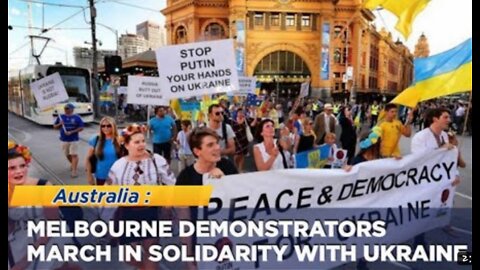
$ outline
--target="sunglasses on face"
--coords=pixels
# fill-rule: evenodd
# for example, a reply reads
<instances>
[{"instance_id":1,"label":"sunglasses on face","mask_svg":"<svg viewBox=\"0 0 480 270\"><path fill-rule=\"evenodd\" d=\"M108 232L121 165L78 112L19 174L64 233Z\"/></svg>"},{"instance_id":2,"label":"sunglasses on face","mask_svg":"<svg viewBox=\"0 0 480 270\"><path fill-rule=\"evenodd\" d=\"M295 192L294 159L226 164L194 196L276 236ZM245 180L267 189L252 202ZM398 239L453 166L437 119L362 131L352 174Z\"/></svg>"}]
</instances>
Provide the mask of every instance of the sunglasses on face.
<instances>
[{"instance_id":1,"label":"sunglasses on face","mask_svg":"<svg viewBox=\"0 0 480 270\"><path fill-rule=\"evenodd\" d=\"M101 128L106 128L104 127L112 128L112 125L110 124L104 124L106 125L101 125Z\"/></svg>"},{"instance_id":2,"label":"sunglasses on face","mask_svg":"<svg viewBox=\"0 0 480 270\"><path fill-rule=\"evenodd\" d=\"M221 111L220 111L213 113L217 116L219 116L224 112Z\"/></svg>"}]
</instances>

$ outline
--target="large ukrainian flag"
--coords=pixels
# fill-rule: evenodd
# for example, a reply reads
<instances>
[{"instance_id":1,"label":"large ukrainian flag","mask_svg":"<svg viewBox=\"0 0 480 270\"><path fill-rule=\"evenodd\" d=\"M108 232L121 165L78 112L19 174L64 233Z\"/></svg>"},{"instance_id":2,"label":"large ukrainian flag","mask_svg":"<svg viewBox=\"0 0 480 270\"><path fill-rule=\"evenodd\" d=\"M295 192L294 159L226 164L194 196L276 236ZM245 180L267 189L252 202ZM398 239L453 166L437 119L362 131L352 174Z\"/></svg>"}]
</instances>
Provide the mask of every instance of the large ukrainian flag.
<instances>
[{"instance_id":1,"label":"large ukrainian flag","mask_svg":"<svg viewBox=\"0 0 480 270\"><path fill-rule=\"evenodd\" d=\"M470 38L454 48L442 53L430 57L422 58L418 58L414 60L414 81L411 86L406 89L395 98L392 102L410 107L415 107L418 102L457 93L471 91L472 87L472 39Z\"/></svg>"}]
</instances>

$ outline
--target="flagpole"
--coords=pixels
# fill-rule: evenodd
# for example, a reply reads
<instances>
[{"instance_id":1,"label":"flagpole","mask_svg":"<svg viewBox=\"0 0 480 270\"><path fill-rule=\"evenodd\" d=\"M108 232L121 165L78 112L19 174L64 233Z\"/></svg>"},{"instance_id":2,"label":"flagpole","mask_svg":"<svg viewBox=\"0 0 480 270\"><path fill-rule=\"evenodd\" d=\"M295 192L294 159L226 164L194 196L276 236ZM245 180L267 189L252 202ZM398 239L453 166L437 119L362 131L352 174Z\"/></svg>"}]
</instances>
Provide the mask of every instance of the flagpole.
<instances>
[{"instance_id":1,"label":"flagpole","mask_svg":"<svg viewBox=\"0 0 480 270\"><path fill-rule=\"evenodd\" d=\"M462 132L462 136L465 136L466 129L468 121L470 108L471 108L472 96L472 92L470 91L468 107L467 108L466 116L464 122L463 130Z\"/></svg>"}]
</instances>

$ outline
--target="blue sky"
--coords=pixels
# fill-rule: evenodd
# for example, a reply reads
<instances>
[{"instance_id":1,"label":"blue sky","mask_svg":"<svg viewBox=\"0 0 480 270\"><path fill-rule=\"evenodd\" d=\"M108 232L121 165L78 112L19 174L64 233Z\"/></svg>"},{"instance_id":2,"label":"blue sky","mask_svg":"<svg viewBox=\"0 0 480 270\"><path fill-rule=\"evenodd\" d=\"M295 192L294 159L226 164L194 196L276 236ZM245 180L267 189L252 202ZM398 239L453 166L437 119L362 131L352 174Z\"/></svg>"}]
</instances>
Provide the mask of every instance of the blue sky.
<instances>
[{"instance_id":1,"label":"blue sky","mask_svg":"<svg viewBox=\"0 0 480 270\"><path fill-rule=\"evenodd\" d=\"M118 31L119 35L126 33L136 33L136 25L146 20L151 20L164 26L164 17L160 12L166 5L166 0L145 0L139 1L117 0L98 0L96 4L97 12L97 21ZM28 26L28 18L27 3L19 0L8 0L8 24L13 25L15 29L8 32L9 69L27 66L30 46L26 46L17 52L10 54L16 49L29 41L28 36L28 29L15 26ZM79 29L75 30L53 30L44 35L53 38L42 56L42 62L51 63L58 61L65 63L65 49L67 53L69 65L73 65L72 47L77 46L85 46L84 41L91 42L91 32L87 29ZM80 8L49 6L45 5L43 13L41 4L32 3L32 26L37 27L50 27L75 13L80 11ZM97 24L97 38L103 42L99 49L116 49L115 34L111 31ZM57 27L63 28L90 28L85 20L90 21L90 12L88 7L85 11L85 19L82 12ZM47 0L43 2L81 6L88 6L88 0ZM125 5L120 3L131 4L158 11L145 10ZM36 35L41 31L36 29L32 33Z\"/></svg>"},{"instance_id":2,"label":"blue sky","mask_svg":"<svg viewBox=\"0 0 480 270\"><path fill-rule=\"evenodd\" d=\"M472 0L431 0L424 11L419 14L413 25L413 31L407 42L394 28L397 19L386 10L373 12L377 18L375 22L378 29L384 27L391 32L395 40L399 37L412 51L420 35L425 32L429 40L431 54L435 54L451 48L472 36ZM135 33L135 28L137 24L146 20L152 20L163 26L164 22L164 17L159 11L166 6L166 0L97 0L97 21L117 30L120 34L128 32ZM14 53L10 53L27 42L28 29L15 27L16 26L28 26L27 3L19 0L8 0L8 25L14 25L14 30L8 32L9 69L21 68L28 65L29 45ZM67 53L69 64L73 64L72 46L85 46L84 41L91 42L91 35L89 30L58 30L49 32L46 36L53 38L56 42L51 42L43 55L43 62L48 63L59 61L64 62ZM78 8L46 6L42 14L42 5L33 3L32 8L32 23L34 27L49 27L81 10ZM115 34L101 26L97 26L97 39L101 40L103 44L99 49L108 49L115 50ZM88 28L89 24L85 22L84 15L81 13L57 27L80 28ZM45 0L45 2L69 5L88 6L88 0ZM131 4L158 11L145 10L123 4ZM89 21L90 15L89 9L85 9L85 18ZM40 30L34 30L33 34L38 34Z\"/></svg>"}]
</instances>

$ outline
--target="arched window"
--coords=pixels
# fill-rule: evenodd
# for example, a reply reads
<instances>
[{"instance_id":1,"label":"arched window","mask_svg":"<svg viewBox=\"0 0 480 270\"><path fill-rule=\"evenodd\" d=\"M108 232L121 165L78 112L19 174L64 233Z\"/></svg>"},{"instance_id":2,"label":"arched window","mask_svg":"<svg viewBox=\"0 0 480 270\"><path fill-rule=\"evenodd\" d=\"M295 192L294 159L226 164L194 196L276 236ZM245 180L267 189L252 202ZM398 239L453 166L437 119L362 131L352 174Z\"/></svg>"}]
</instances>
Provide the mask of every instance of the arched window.
<instances>
[{"instance_id":1,"label":"arched window","mask_svg":"<svg viewBox=\"0 0 480 270\"><path fill-rule=\"evenodd\" d=\"M336 48L334 52L334 62L336 63L340 63L341 61L341 52L339 48Z\"/></svg>"},{"instance_id":2,"label":"arched window","mask_svg":"<svg viewBox=\"0 0 480 270\"><path fill-rule=\"evenodd\" d=\"M281 74L285 75L289 74L294 75L311 75L308 67L301 57L294 53L289 51L277 51L269 54L264 57L258 64L255 70L255 74Z\"/></svg>"},{"instance_id":3,"label":"arched window","mask_svg":"<svg viewBox=\"0 0 480 270\"><path fill-rule=\"evenodd\" d=\"M179 44L187 43L187 32L185 27L183 26L179 26L175 32L175 36L176 42L174 43Z\"/></svg>"},{"instance_id":4,"label":"arched window","mask_svg":"<svg viewBox=\"0 0 480 270\"><path fill-rule=\"evenodd\" d=\"M204 35L207 40L214 40L221 39L225 38L225 30L219 23L215 23L215 22L207 25L207 26L205 29Z\"/></svg>"}]
</instances>

